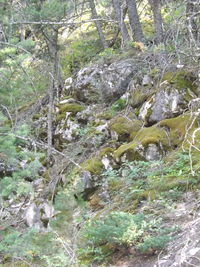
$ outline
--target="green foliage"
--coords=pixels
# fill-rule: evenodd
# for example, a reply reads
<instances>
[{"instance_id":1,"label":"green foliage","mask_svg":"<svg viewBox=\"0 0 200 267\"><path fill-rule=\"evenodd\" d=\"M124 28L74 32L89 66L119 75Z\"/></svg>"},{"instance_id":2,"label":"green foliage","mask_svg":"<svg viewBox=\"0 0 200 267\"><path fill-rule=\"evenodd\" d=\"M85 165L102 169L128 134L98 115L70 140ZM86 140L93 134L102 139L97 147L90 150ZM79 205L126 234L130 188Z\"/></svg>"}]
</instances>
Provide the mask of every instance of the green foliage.
<instances>
[{"instance_id":1,"label":"green foliage","mask_svg":"<svg viewBox=\"0 0 200 267\"><path fill-rule=\"evenodd\" d=\"M101 52L98 54L98 58L102 60L105 59L105 60L112 59L117 53L117 51L115 49L111 48L107 48L105 49Z\"/></svg>"},{"instance_id":2,"label":"green foliage","mask_svg":"<svg viewBox=\"0 0 200 267\"><path fill-rule=\"evenodd\" d=\"M82 249L79 251L80 255L80 258L89 258L93 260L100 260L108 256L108 252L113 253L117 246L134 247L144 254L150 250L159 250L164 248L170 239L170 234L176 230L174 229L166 229L165 234L163 234L163 228L161 224L161 220L155 220L148 217L143 214L139 214L133 215L129 213L121 212L113 212L98 219L94 219L88 222L84 227L81 232L81 237L82 241L81 245ZM104 249L106 245L109 249L105 255L104 253Z\"/></svg>"},{"instance_id":3,"label":"green foliage","mask_svg":"<svg viewBox=\"0 0 200 267\"><path fill-rule=\"evenodd\" d=\"M162 161L147 162L141 161L125 162L117 169L105 171L102 175L102 182L108 185L108 189L113 203L119 203L124 210L135 211L141 201L148 200L165 199L167 202L180 200L184 191L191 189L199 188L200 180L198 171L193 177L191 173L189 161L190 160L188 154L180 153L171 161L167 163Z\"/></svg>"},{"instance_id":4,"label":"green foliage","mask_svg":"<svg viewBox=\"0 0 200 267\"><path fill-rule=\"evenodd\" d=\"M8 170L8 174L3 177L0 181L0 194L5 198L17 198L23 195L26 195L32 191L32 186L27 180L31 181L35 179L40 178L38 172L41 167L40 158L43 155L40 153L31 151L26 148L27 145L23 138L26 137L29 131L27 125L23 125L15 134L11 132L12 133L7 133L5 128L1 128L2 132L0 134L0 155L3 155L3 162ZM18 138L20 135L22 139Z\"/></svg>"},{"instance_id":5,"label":"green foliage","mask_svg":"<svg viewBox=\"0 0 200 267\"><path fill-rule=\"evenodd\" d=\"M68 266L69 258L62 243L62 241L64 245L64 242L60 236L58 236L56 232L48 233L39 233L38 230L29 228L31 229L21 232L12 229L8 229L4 232L2 230L2 236L3 238L0 244L0 251L4 256L6 262L6 258L16 260L14 259L19 259L24 260L30 264L40 261L41 266L50 266L55 267Z\"/></svg>"},{"instance_id":6,"label":"green foliage","mask_svg":"<svg viewBox=\"0 0 200 267\"><path fill-rule=\"evenodd\" d=\"M67 9L71 7L71 1L64 2L60 0L59 1L55 0L41 2L40 0L30 0L32 1L27 1L27 5L25 9L23 10L27 18L34 21L48 20L57 21L61 20L66 14Z\"/></svg>"},{"instance_id":7,"label":"green foliage","mask_svg":"<svg viewBox=\"0 0 200 267\"><path fill-rule=\"evenodd\" d=\"M119 99L113 103L113 105L111 107L111 111L115 112L123 110L126 106L127 104L125 99L119 98L121 99Z\"/></svg>"},{"instance_id":8,"label":"green foliage","mask_svg":"<svg viewBox=\"0 0 200 267\"><path fill-rule=\"evenodd\" d=\"M1 97L0 100L0 104L7 106L11 113L23 105L38 98L38 94L42 94L46 88L47 84L47 78L43 75L46 71L41 72L33 66L34 67L30 66L31 59L30 54L20 53L17 52L17 48L13 47L8 47L0 49L0 65L1 69L0 84L0 93ZM32 50L34 47L34 42L30 40L26 40L19 43L19 47L23 47L27 50L33 51Z\"/></svg>"},{"instance_id":9,"label":"green foliage","mask_svg":"<svg viewBox=\"0 0 200 267\"><path fill-rule=\"evenodd\" d=\"M88 63L95 57L99 50L101 46L100 42L94 39L98 39L95 35L93 39L92 39L86 35L84 39L77 40L73 41L70 45L65 51L61 52L61 64L64 72L66 76L70 76L77 72L80 68L85 66Z\"/></svg>"}]
</instances>

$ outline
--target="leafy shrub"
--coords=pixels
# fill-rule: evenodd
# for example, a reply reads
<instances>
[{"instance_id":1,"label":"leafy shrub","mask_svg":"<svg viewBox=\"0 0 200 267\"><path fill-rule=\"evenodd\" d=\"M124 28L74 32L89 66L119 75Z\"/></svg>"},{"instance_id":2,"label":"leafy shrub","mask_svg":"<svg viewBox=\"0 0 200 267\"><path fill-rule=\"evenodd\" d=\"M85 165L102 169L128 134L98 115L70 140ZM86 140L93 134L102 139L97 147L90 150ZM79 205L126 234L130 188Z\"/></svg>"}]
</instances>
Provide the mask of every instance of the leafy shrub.
<instances>
[{"instance_id":1,"label":"leafy shrub","mask_svg":"<svg viewBox=\"0 0 200 267\"><path fill-rule=\"evenodd\" d=\"M129 213L123 212L112 212L104 217L97 219L92 220L86 224L81 233L82 247L79 251L80 258L89 258L93 260L98 258L99 259L107 257L108 254L114 252L116 248L121 246L128 247L135 247L135 249L143 253L145 253L151 250L158 250L163 249L171 237L170 233L174 231L174 229L170 229L166 232L161 231L161 220L157 220L151 219L143 214L139 214L133 215ZM105 247L110 248L104 253Z\"/></svg>"},{"instance_id":2,"label":"leafy shrub","mask_svg":"<svg viewBox=\"0 0 200 267\"><path fill-rule=\"evenodd\" d=\"M40 266L48 266L57 267L68 266L69 261L69 257L66 252L64 246L64 241L58 236L54 232L50 233L40 233L35 229L31 229L21 232L14 230L8 228L6 232L2 231L2 236L3 238L0 244L0 254L4 256L3 261L17 260L19 259L28 263L32 266L32 263L40 262Z\"/></svg>"},{"instance_id":3,"label":"leafy shrub","mask_svg":"<svg viewBox=\"0 0 200 267\"><path fill-rule=\"evenodd\" d=\"M66 76L70 76L77 72L80 68L84 67L89 61L96 56L100 48L100 44L99 42L95 40L91 40L86 38L86 40L81 40L73 41L69 48L68 48L64 51L61 54L61 64L64 72Z\"/></svg>"},{"instance_id":4,"label":"leafy shrub","mask_svg":"<svg viewBox=\"0 0 200 267\"><path fill-rule=\"evenodd\" d=\"M119 99L113 103L113 105L111 107L111 111L115 112L123 110L126 106L126 100L121 98Z\"/></svg>"}]
</instances>

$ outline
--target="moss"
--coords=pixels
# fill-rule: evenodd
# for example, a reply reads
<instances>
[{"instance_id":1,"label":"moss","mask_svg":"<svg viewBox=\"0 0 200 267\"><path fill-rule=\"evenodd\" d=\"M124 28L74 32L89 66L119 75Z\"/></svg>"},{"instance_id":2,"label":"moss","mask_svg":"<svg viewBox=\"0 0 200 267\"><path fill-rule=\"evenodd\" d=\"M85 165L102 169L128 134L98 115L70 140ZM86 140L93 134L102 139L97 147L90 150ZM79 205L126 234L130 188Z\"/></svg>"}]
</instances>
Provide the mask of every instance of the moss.
<instances>
[{"instance_id":1,"label":"moss","mask_svg":"<svg viewBox=\"0 0 200 267\"><path fill-rule=\"evenodd\" d=\"M105 147L107 148L103 148L100 152L99 154L101 158L106 155L108 154L112 154L114 150L114 149L110 147Z\"/></svg>"},{"instance_id":2,"label":"moss","mask_svg":"<svg viewBox=\"0 0 200 267\"><path fill-rule=\"evenodd\" d=\"M55 122L58 123L62 120L66 118L66 114L64 113L60 114L59 113L56 117Z\"/></svg>"},{"instance_id":3,"label":"moss","mask_svg":"<svg viewBox=\"0 0 200 267\"><path fill-rule=\"evenodd\" d=\"M31 265L27 263L22 261L15 261L17 262L12 263L14 262L3 263L5 264L0 265L2 267L28 267Z\"/></svg>"},{"instance_id":4,"label":"moss","mask_svg":"<svg viewBox=\"0 0 200 267\"><path fill-rule=\"evenodd\" d=\"M37 113L35 114L34 114L32 118L33 120L37 120L40 119L41 115L42 114Z\"/></svg>"},{"instance_id":5,"label":"moss","mask_svg":"<svg viewBox=\"0 0 200 267\"><path fill-rule=\"evenodd\" d=\"M98 152L98 155L94 157L87 160L81 164L81 167L87 171L88 171L92 174L97 174L97 175L101 173L104 167L104 166L101 160L105 155L112 154L114 150L114 149L110 147L106 147L102 149Z\"/></svg>"},{"instance_id":6,"label":"moss","mask_svg":"<svg viewBox=\"0 0 200 267\"><path fill-rule=\"evenodd\" d=\"M127 159L131 161L134 160L138 160L142 159L141 155L138 153L137 149L140 144L144 148L145 148L150 144L156 144L160 145L160 143L165 150L166 150L170 147L168 138L166 132L162 129L156 126L151 126L153 127L143 128L138 131L133 141L127 144L125 144L119 147L114 153L115 160L116 159L118 159L125 154L126 154Z\"/></svg>"},{"instance_id":7,"label":"moss","mask_svg":"<svg viewBox=\"0 0 200 267\"><path fill-rule=\"evenodd\" d=\"M133 133L137 133L142 126L142 122L138 120L134 119L131 119L124 116L119 116L112 119L109 125L110 130L116 132L119 137L120 140L127 140L127 137L130 141L131 140L130 138L131 134L133 137Z\"/></svg>"},{"instance_id":8,"label":"moss","mask_svg":"<svg viewBox=\"0 0 200 267\"><path fill-rule=\"evenodd\" d=\"M85 108L81 105L76 103L66 103L68 104L59 105L59 113L62 114L68 112L73 112L71 113L75 114L83 110Z\"/></svg>"},{"instance_id":9,"label":"moss","mask_svg":"<svg viewBox=\"0 0 200 267\"><path fill-rule=\"evenodd\" d=\"M191 124L193 119L190 114L184 114L174 118L168 119L162 120L164 121L159 122L160 127L167 127L167 128L169 131L169 137L173 146L177 146L180 145L183 140L184 140L187 129ZM189 133L193 132L193 130L197 127L198 127L197 121L195 121L195 122L189 131Z\"/></svg>"},{"instance_id":10,"label":"moss","mask_svg":"<svg viewBox=\"0 0 200 267\"><path fill-rule=\"evenodd\" d=\"M42 156L39 160L42 165L46 167L47 165L47 160L46 156Z\"/></svg>"},{"instance_id":11,"label":"moss","mask_svg":"<svg viewBox=\"0 0 200 267\"><path fill-rule=\"evenodd\" d=\"M183 70L181 70L174 72L170 72L170 71L165 73L163 77L162 81L167 81L171 84L172 84L174 88L181 90L185 89L189 89L195 93L197 93L197 84L195 83L196 79L196 78L192 72L187 71Z\"/></svg>"},{"instance_id":12,"label":"moss","mask_svg":"<svg viewBox=\"0 0 200 267\"><path fill-rule=\"evenodd\" d=\"M146 199L144 200L149 200L151 201L156 199L158 195L157 191L154 189L149 189L151 190L146 190L140 194L139 194L138 198L139 200Z\"/></svg>"},{"instance_id":13,"label":"moss","mask_svg":"<svg viewBox=\"0 0 200 267\"><path fill-rule=\"evenodd\" d=\"M50 181L50 175L48 170L44 172L43 175L42 175L46 182Z\"/></svg>"},{"instance_id":14,"label":"moss","mask_svg":"<svg viewBox=\"0 0 200 267\"><path fill-rule=\"evenodd\" d=\"M107 110L109 111L106 111L97 115L96 117L99 119L105 120L109 120L112 119L113 115L113 112L111 110Z\"/></svg>"},{"instance_id":15,"label":"moss","mask_svg":"<svg viewBox=\"0 0 200 267\"><path fill-rule=\"evenodd\" d=\"M132 142L130 143L121 145L114 153L114 158L118 161L122 155L126 154L126 159L128 159L130 161L137 160L135 159L139 160L142 159L141 156L139 156L138 152L136 150L137 143L136 142Z\"/></svg>"},{"instance_id":16,"label":"moss","mask_svg":"<svg viewBox=\"0 0 200 267\"><path fill-rule=\"evenodd\" d=\"M88 171L92 174L96 174L96 175L101 173L102 169L103 169L103 165L100 158L99 157L96 157L89 159L82 163L81 166L81 167L87 171Z\"/></svg>"},{"instance_id":17,"label":"moss","mask_svg":"<svg viewBox=\"0 0 200 267\"><path fill-rule=\"evenodd\" d=\"M130 91L130 96L129 100L131 105L133 108L137 108L141 105L150 97L151 97L155 90L152 86L147 86L143 87L141 86L137 88L134 87L134 89Z\"/></svg>"}]
</instances>

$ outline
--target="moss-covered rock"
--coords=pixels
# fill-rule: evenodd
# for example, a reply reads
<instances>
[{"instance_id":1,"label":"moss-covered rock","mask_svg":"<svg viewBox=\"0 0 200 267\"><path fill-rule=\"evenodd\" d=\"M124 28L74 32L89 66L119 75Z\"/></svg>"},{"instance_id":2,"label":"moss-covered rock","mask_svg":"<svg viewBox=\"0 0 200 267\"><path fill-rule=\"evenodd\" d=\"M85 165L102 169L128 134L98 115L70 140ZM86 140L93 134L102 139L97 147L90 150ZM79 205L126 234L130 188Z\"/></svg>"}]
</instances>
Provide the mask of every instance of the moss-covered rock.
<instances>
[{"instance_id":1,"label":"moss-covered rock","mask_svg":"<svg viewBox=\"0 0 200 267\"><path fill-rule=\"evenodd\" d=\"M73 112L71 113L75 114L83 110L85 108L81 105L76 103L68 103L66 104L60 105L59 108L59 114L62 114L68 112Z\"/></svg>"},{"instance_id":2,"label":"moss-covered rock","mask_svg":"<svg viewBox=\"0 0 200 267\"><path fill-rule=\"evenodd\" d=\"M191 71L183 70L179 70L175 72L170 71L165 73L163 76L162 81L166 81L171 84L173 85L173 87L180 90L189 89L195 93L195 94L199 93L197 91L197 86L196 82L197 78Z\"/></svg>"},{"instance_id":3,"label":"moss-covered rock","mask_svg":"<svg viewBox=\"0 0 200 267\"><path fill-rule=\"evenodd\" d=\"M103 165L102 160L105 156L109 156L113 154L114 149L110 147L107 147L103 148L93 157L85 161L81 164L81 166L85 171L89 171L92 174L97 175L101 173L104 168L104 163Z\"/></svg>"},{"instance_id":4,"label":"moss-covered rock","mask_svg":"<svg viewBox=\"0 0 200 267\"><path fill-rule=\"evenodd\" d=\"M170 145L167 134L166 134L165 130L162 129L156 126L151 126L153 127L146 128L142 128L135 136L133 141L127 144L125 144L121 146L114 152L114 156L116 160L119 160L125 154L125 158L131 161L134 160L140 160L148 158L148 156L145 151L148 149L149 145L150 145L154 144L158 149L157 153L159 158L163 153L169 149Z\"/></svg>"},{"instance_id":5,"label":"moss-covered rock","mask_svg":"<svg viewBox=\"0 0 200 267\"><path fill-rule=\"evenodd\" d=\"M100 174L103 168L103 165L100 158L99 157L96 157L89 159L82 163L81 166L85 171L88 171L92 174L96 174L96 175Z\"/></svg>"},{"instance_id":6,"label":"moss-covered rock","mask_svg":"<svg viewBox=\"0 0 200 267\"><path fill-rule=\"evenodd\" d=\"M169 72L165 73L161 82L157 88L156 91L142 106L139 113L139 118L143 120L146 125L151 125L165 119L172 118L177 116L183 113L188 107L190 102L193 98L197 97L199 93L196 81L196 77L190 72L184 71L178 71L176 72Z\"/></svg>"},{"instance_id":7,"label":"moss-covered rock","mask_svg":"<svg viewBox=\"0 0 200 267\"><path fill-rule=\"evenodd\" d=\"M194 118L193 118L191 114L187 113L174 118L163 120L159 123L160 127L165 127L166 131L167 129L169 133L168 133L171 144L176 147L176 146L180 145L186 136L185 137L187 130L189 135L194 131L194 129L198 127L198 125L197 120L193 121Z\"/></svg>"},{"instance_id":8,"label":"moss-covered rock","mask_svg":"<svg viewBox=\"0 0 200 267\"><path fill-rule=\"evenodd\" d=\"M131 140L134 136L134 134L136 134L142 126L142 122L138 120L134 119L132 119L129 117L120 115L112 119L109 124L109 129L115 133L120 141Z\"/></svg>"},{"instance_id":9,"label":"moss-covered rock","mask_svg":"<svg viewBox=\"0 0 200 267\"><path fill-rule=\"evenodd\" d=\"M144 86L137 84L136 85L134 79L129 85L129 91L128 89L129 97L129 104L134 108L138 107L144 103L156 90L155 87L150 86L152 85Z\"/></svg>"}]
</instances>

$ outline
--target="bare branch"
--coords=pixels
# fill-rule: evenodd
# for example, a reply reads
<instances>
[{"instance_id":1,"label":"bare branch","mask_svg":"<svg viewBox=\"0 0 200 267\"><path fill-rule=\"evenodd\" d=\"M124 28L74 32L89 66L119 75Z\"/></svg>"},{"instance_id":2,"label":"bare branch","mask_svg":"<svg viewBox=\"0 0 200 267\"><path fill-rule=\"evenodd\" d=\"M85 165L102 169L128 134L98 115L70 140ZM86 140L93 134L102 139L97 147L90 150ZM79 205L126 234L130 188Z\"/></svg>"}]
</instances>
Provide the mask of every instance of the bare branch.
<instances>
[{"instance_id":1,"label":"bare branch","mask_svg":"<svg viewBox=\"0 0 200 267\"><path fill-rule=\"evenodd\" d=\"M107 22L117 23L117 21L109 19L98 18L96 19L85 20L77 22L60 21L55 22L51 21L23 21L11 22L8 24L13 25L44 25L58 25L65 26L70 25L68 26L87 23L94 22L98 21Z\"/></svg>"}]
</instances>

